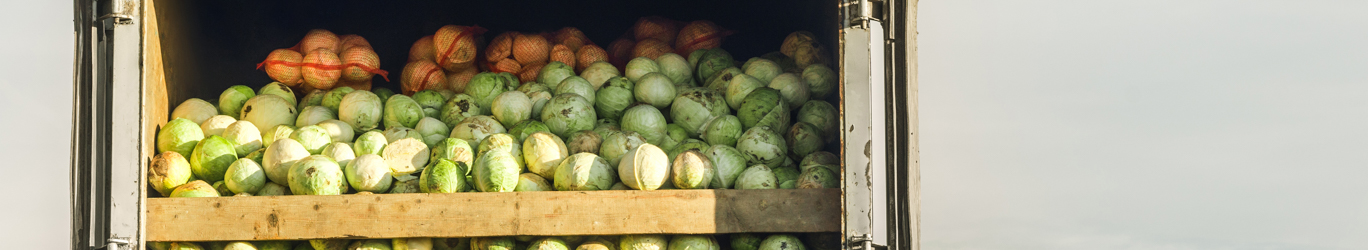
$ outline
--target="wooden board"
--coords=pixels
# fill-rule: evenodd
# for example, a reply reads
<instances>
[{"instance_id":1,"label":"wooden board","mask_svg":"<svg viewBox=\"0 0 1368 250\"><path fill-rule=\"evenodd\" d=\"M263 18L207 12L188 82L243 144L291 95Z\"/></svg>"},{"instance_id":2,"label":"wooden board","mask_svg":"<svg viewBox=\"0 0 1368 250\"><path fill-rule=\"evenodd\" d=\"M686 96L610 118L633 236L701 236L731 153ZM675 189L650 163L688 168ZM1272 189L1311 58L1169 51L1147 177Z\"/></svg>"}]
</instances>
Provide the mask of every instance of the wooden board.
<instances>
[{"instance_id":1,"label":"wooden board","mask_svg":"<svg viewBox=\"0 0 1368 250\"><path fill-rule=\"evenodd\" d=\"M527 235L705 234L755 232L839 232L841 224L840 189L792 189L788 190L685 190L418 194L190 198L148 198L147 224L147 241L210 241L343 238L463 237Z\"/></svg>"}]
</instances>

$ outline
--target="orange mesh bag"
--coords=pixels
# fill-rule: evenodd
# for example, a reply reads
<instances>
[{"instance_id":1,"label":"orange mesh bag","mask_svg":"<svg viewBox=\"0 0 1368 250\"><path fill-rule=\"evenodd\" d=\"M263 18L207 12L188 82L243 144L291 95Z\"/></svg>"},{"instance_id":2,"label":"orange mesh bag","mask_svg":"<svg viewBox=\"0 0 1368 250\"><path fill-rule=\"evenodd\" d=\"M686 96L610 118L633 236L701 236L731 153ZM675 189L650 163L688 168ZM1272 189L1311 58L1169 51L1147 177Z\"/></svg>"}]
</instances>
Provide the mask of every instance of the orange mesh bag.
<instances>
[{"instance_id":1,"label":"orange mesh bag","mask_svg":"<svg viewBox=\"0 0 1368 250\"><path fill-rule=\"evenodd\" d=\"M257 65L257 69L264 69L268 75L274 80L290 86L299 86L303 81L301 70L303 55L296 51L289 49L276 49L269 54L265 60Z\"/></svg>"},{"instance_id":2,"label":"orange mesh bag","mask_svg":"<svg viewBox=\"0 0 1368 250\"><path fill-rule=\"evenodd\" d=\"M340 51L345 51L353 47L362 47L374 50L373 49L369 42L361 36L353 34L348 34L340 37Z\"/></svg>"},{"instance_id":3,"label":"orange mesh bag","mask_svg":"<svg viewBox=\"0 0 1368 250\"><path fill-rule=\"evenodd\" d=\"M606 51L596 45L588 44L590 45L585 45L579 49L577 55L576 54L577 60L575 67L577 73L584 70L586 68L592 63L602 61L608 61L608 56Z\"/></svg>"},{"instance_id":4,"label":"orange mesh bag","mask_svg":"<svg viewBox=\"0 0 1368 250\"><path fill-rule=\"evenodd\" d=\"M710 21L702 20L692 22L686 25L681 29L674 47L677 52L682 56L687 57L694 51L701 49L710 49L719 47L724 37L731 34L732 32L723 30Z\"/></svg>"},{"instance_id":5,"label":"orange mesh bag","mask_svg":"<svg viewBox=\"0 0 1368 250\"><path fill-rule=\"evenodd\" d=\"M435 61L435 47L433 44L433 36L429 35L419 39L412 46L409 53L409 62L422 60L431 61Z\"/></svg>"},{"instance_id":6,"label":"orange mesh bag","mask_svg":"<svg viewBox=\"0 0 1368 250\"><path fill-rule=\"evenodd\" d=\"M374 75L378 74L387 79L387 72L380 69L380 61L377 54L368 47L354 46L344 51L340 55L344 67L342 70L342 80L353 81L357 81L370 80Z\"/></svg>"},{"instance_id":7,"label":"orange mesh bag","mask_svg":"<svg viewBox=\"0 0 1368 250\"><path fill-rule=\"evenodd\" d=\"M447 74L447 79L446 83L448 88L454 92L459 93L463 93L466 87L469 82L479 71L476 67L471 67L459 72L454 72Z\"/></svg>"},{"instance_id":8,"label":"orange mesh bag","mask_svg":"<svg viewBox=\"0 0 1368 250\"><path fill-rule=\"evenodd\" d=\"M650 38L638 41L632 51L632 55L628 60L639 57L645 57L654 60L661 55L668 53L673 53L673 49L666 43L662 41Z\"/></svg>"},{"instance_id":9,"label":"orange mesh bag","mask_svg":"<svg viewBox=\"0 0 1368 250\"><path fill-rule=\"evenodd\" d=\"M340 78L343 66L338 55L331 50L326 48L320 48L310 52L304 56L303 63L301 70L305 83L312 88L326 90L333 88Z\"/></svg>"},{"instance_id":10,"label":"orange mesh bag","mask_svg":"<svg viewBox=\"0 0 1368 250\"><path fill-rule=\"evenodd\" d=\"M336 34L324 29L313 29L307 33L297 46L298 51L305 53L310 53L315 50L321 48L329 49L335 53L341 50L340 38Z\"/></svg>"},{"instance_id":11,"label":"orange mesh bag","mask_svg":"<svg viewBox=\"0 0 1368 250\"><path fill-rule=\"evenodd\" d=\"M678 22L658 16L652 16L650 17L643 17L639 19L632 29L635 40L639 42L646 39L654 39L672 45L678 33Z\"/></svg>"},{"instance_id":12,"label":"orange mesh bag","mask_svg":"<svg viewBox=\"0 0 1368 250\"><path fill-rule=\"evenodd\" d=\"M503 59L494 64L491 68L490 71L498 73L501 72L516 73L521 72L522 67L516 60L509 58L503 58Z\"/></svg>"},{"instance_id":13,"label":"orange mesh bag","mask_svg":"<svg viewBox=\"0 0 1368 250\"><path fill-rule=\"evenodd\" d=\"M593 44L582 31L573 27L565 27L555 32L555 38L553 39L556 44L564 45L573 52L578 52L578 49L587 44Z\"/></svg>"},{"instance_id":14,"label":"orange mesh bag","mask_svg":"<svg viewBox=\"0 0 1368 250\"><path fill-rule=\"evenodd\" d=\"M607 51L610 62L621 70L632 57L631 58L632 52L635 46L635 42L628 38L621 38L609 44Z\"/></svg>"},{"instance_id":15,"label":"orange mesh bag","mask_svg":"<svg viewBox=\"0 0 1368 250\"><path fill-rule=\"evenodd\" d=\"M553 45L550 55L550 61L561 62L573 69L576 65L576 57L575 53L566 46L561 44Z\"/></svg>"},{"instance_id":16,"label":"orange mesh bag","mask_svg":"<svg viewBox=\"0 0 1368 250\"><path fill-rule=\"evenodd\" d=\"M400 82L402 94L409 95L424 90L446 87L446 75L438 65L429 61L415 61L407 64L402 73Z\"/></svg>"},{"instance_id":17,"label":"orange mesh bag","mask_svg":"<svg viewBox=\"0 0 1368 250\"><path fill-rule=\"evenodd\" d=\"M478 53L477 49L476 36L482 34L485 30L477 26L469 26L447 25L439 29L434 36L433 42L435 46L436 59L436 63L448 71L458 71L471 66L476 58Z\"/></svg>"},{"instance_id":18,"label":"orange mesh bag","mask_svg":"<svg viewBox=\"0 0 1368 250\"><path fill-rule=\"evenodd\" d=\"M509 58L512 54L513 39L519 34L516 32L505 32L495 37L488 46L485 51L485 56L486 60L492 63L496 63L503 59Z\"/></svg>"},{"instance_id":19,"label":"orange mesh bag","mask_svg":"<svg viewBox=\"0 0 1368 250\"><path fill-rule=\"evenodd\" d=\"M534 64L523 67L521 72L514 74L518 76L520 81L525 82L534 82L539 75L540 71L547 63L540 63L538 64Z\"/></svg>"},{"instance_id":20,"label":"orange mesh bag","mask_svg":"<svg viewBox=\"0 0 1368 250\"><path fill-rule=\"evenodd\" d=\"M539 63L543 64L547 62L551 46L549 42L544 36L533 34L519 34L513 38L512 49L513 58L523 65L530 65Z\"/></svg>"}]
</instances>

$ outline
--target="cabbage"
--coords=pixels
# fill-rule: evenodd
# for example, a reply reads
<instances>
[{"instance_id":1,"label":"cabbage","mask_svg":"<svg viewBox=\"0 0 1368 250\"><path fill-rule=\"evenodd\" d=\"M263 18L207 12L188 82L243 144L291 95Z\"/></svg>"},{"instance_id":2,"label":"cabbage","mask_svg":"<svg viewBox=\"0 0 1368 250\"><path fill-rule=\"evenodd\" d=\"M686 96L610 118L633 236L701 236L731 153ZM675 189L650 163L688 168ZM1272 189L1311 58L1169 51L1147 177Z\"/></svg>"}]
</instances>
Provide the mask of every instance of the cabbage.
<instances>
[{"instance_id":1,"label":"cabbage","mask_svg":"<svg viewBox=\"0 0 1368 250\"><path fill-rule=\"evenodd\" d=\"M601 89L608 79L615 77L619 77L621 75L616 67L607 62L601 61L592 63L581 72L580 76L588 81L596 89Z\"/></svg>"},{"instance_id":2,"label":"cabbage","mask_svg":"<svg viewBox=\"0 0 1368 250\"><path fill-rule=\"evenodd\" d=\"M595 109L598 114L604 118L616 120L621 118L622 113L636 101L633 90L635 85L629 80L625 78L616 76L607 80L606 85L601 87L596 93L595 105Z\"/></svg>"},{"instance_id":3,"label":"cabbage","mask_svg":"<svg viewBox=\"0 0 1368 250\"><path fill-rule=\"evenodd\" d=\"M465 93L474 99L478 107L491 107L494 99L501 93L507 90L507 86L513 84L517 81L511 81L497 73L487 72L474 75L468 84ZM485 109L481 109L482 114L487 115L492 114L491 110Z\"/></svg>"},{"instance_id":4,"label":"cabbage","mask_svg":"<svg viewBox=\"0 0 1368 250\"><path fill-rule=\"evenodd\" d=\"M837 110L831 104L824 101L816 100L812 100L804 104L799 110L797 114L796 121L810 124L815 126L820 132L821 137L825 138L825 142L834 142L839 136L840 117Z\"/></svg>"},{"instance_id":5,"label":"cabbage","mask_svg":"<svg viewBox=\"0 0 1368 250\"><path fill-rule=\"evenodd\" d=\"M351 93L357 91L350 87L344 86L340 86L342 87L337 87L331 90L326 93L321 101L320 105L329 109L335 113L340 113L340 106L345 96Z\"/></svg>"},{"instance_id":6,"label":"cabbage","mask_svg":"<svg viewBox=\"0 0 1368 250\"><path fill-rule=\"evenodd\" d=\"M738 141L736 148L745 155L749 164L760 164L777 167L781 165L786 157L787 150L787 146L783 138L766 127L761 126L752 128L746 131Z\"/></svg>"},{"instance_id":7,"label":"cabbage","mask_svg":"<svg viewBox=\"0 0 1368 250\"><path fill-rule=\"evenodd\" d=\"M652 72L640 77L639 80L632 80L636 83L634 90L634 95L635 99L641 102L647 103L652 105L659 109L665 109L671 104L676 96L676 88L674 84L670 82L670 79L663 74Z\"/></svg>"},{"instance_id":8,"label":"cabbage","mask_svg":"<svg viewBox=\"0 0 1368 250\"><path fill-rule=\"evenodd\" d=\"M657 57L655 61L660 69L659 73L662 73L670 79L673 84L691 86L691 82L693 82L692 73L693 68L685 58L677 54L671 53L667 53Z\"/></svg>"},{"instance_id":9,"label":"cabbage","mask_svg":"<svg viewBox=\"0 0 1368 250\"><path fill-rule=\"evenodd\" d=\"M683 90L678 97L675 98L672 104L670 113L672 117L672 121L679 125L692 137L698 137L702 132L708 123L717 117L730 114L730 109L722 95L704 88L689 88Z\"/></svg>"},{"instance_id":10,"label":"cabbage","mask_svg":"<svg viewBox=\"0 0 1368 250\"><path fill-rule=\"evenodd\" d=\"M626 64L625 75L627 78L633 82L640 82L641 77L649 73L656 73L660 72L660 66L654 61L645 57L639 57L632 59Z\"/></svg>"},{"instance_id":11,"label":"cabbage","mask_svg":"<svg viewBox=\"0 0 1368 250\"><path fill-rule=\"evenodd\" d=\"M557 191L581 191L608 190L616 182L617 176L613 168L609 166L607 160L592 153L578 153L569 156L559 163L554 172L553 182Z\"/></svg>"},{"instance_id":12,"label":"cabbage","mask_svg":"<svg viewBox=\"0 0 1368 250\"><path fill-rule=\"evenodd\" d=\"M566 93L574 93L580 95L592 103L595 101L595 94L596 88L585 79L577 76L571 76L566 78L554 89L553 93L556 95L560 95Z\"/></svg>"},{"instance_id":13,"label":"cabbage","mask_svg":"<svg viewBox=\"0 0 1368 250\"><path fill-rule=\"evenodd\" d=\"M148 170L148 178L147 180L156 191L163 196L169 196L175 188L189 182L194 179L190 164L186 158L180 154L174 151L166 151L158 154L153 158Z\"/></svg>"},{"instance_id":14,"label":"cabbage","mask_svg":"<svg viewBox=\"0 0 1368 250\"><path fill-rule=\"evenodd\" d=\"M668 181L670 174L670 160L660 148L649 143L638 146L625 154L618 167L618 174L624 184L636 190L654 190L658 189Z\"/></svg>"},{"instance_id":15,"label":"cabbage","mask_svg":"<svg viewBox=\"0 0 1368 250\"><path fill-rule=\"evenodd\" d=\"M783 72L779 65L769 60L761 58L751 58L746 63L741 66L745 74L752 76L763 82L769 82Z\"/></svg>"},{"instance_id":16,"label":"cabbage","mask_svg":"<svg viewBox=\"0 0 1368 250\"><path fill-rule=\"evenodd\" d=\"M315 125L325 120L337 119L337 116L331 111L325 107L319 106L309 106L302 109L299 115L294 122L294 126L298 127L302 127L311 125Z\"/></svg>"},{"instance_id":17,"label":"cabbage","mask_svg":"<svg viewBox=\"0 0 1368 250\"><path fill-rule=\"evenodd\" d=\"M556 168L568 155L568 150L562 139L550 133L544 132L540 132L529 135L522 145L522 156L526 163L528 171L547 179L553 179L555 174Z\"/></svg>"},{"instance_id":18,"label":"cabbage","mask_svg":"<svg viewBox=\"0 0 1368 250\"><path fill-rule=\"evenodd\" d=\"M249 87L242 85L234 85L225 90L219 97L218 104L218 114L225 115L235 118L240 118L240 109L246 101L256 95L255 91Z\"/></svg>"},{"instance_id":19,"label":"cabbage","mask_svg":"<svg viewBox=\"0 0 1368 250\"><path fill-rule=\"evenodd\" d=\"M731 189L739 175L748 167L746 159L739 150L727 145L712 145L703 152L713 167L714 173L713 175L714 179L709 182L711 188L718 189Z\"/></svg>"},{"instance_id":20,"label":"cabbage","mask_svg":"<svg viewBox=\"0 0 1368 250\"><path fill-rule=\"evenodd\" d=\"M622 130L627 131L633 131L639 133L649 142L653 144L658 144L662 143L665 137L666 129L666 121L663 115L655 107L648 105L638 105L627 110L623 116L622 123Z\"/></svg>"},{"instance_id":21,"label":"cabbage","mask_svg":"<svg viewBox=\"0 0 1368 250\"><path fill-rule=\"evenodd\" d=\"M248 121L257 126L258 130L265 131L280 125L293 125L296 120L296 110L294 106L283 99L275 95L267 95L263 94L254 97L245 102L241 111L242 120Z\"/></svg>"},{"instance_id":22,"label":"cabbage","mask_svg":"<svg viewBox=\"0 0 1368 250\"><path fill-rule=\"evenodd\" d=\"M500 94L496 97L492 104L491 110L495 118L503 125L507 127L529 119L531 117L532 105L531 101L525 93L518 91L508 91Z\"/></svg>"},{"instance_id":23,"label":"cabbage","mask_svg":"<svg viewBox=\"0 0 1368 250\"><path fill-rule=\"evenodd\" d=\"M454 128L459 123L469 117L479 115L481 114L481 107L477 105L471 96L464 94L456 94L443 105L438 119L450 128Z\"/></svg>"},{"instance_id":24,"label":"cabbage","mask_svg":"<svg viewBox=\"0 0 1368 250\"><path fill-rule=\"evenodd\" d=\"M544 107L541 116L542 122L546 124L551 131L558 136L564 137L575 131L586 130L592 129L595 124L596 114L592 107L592 103L580 95L571 93L566 93L555 97Z\"/></svg>"},{"instance_id":25,"label":"cabbage","mask_svg":"<svg viewBox=\"0 0 1368 250\"><path fill-rule=\"evenodd\" d=\"M808 84L802 81L804 80L793 73L785 73L777 76L767 85L771 88L779 90L783 99L789 106L794 107L804 104L809 99Z\"/></svg>"},{"instance_id":26,"label":"cabbage","mask_svg":"<svg viewBox=\"0 0 1368 250\"><path fill-rule=\"evenodd\" d=\"M346 189L347 185L344 180L345 178L340 166L330 158L320 155L313 155L300 160L291 166L288 177L290 189L294 195L341 195Z\"/></svg>"},{"instance_id":27,"label":"cabbage","mask_svg":"<svg viewBox=\"0 0 1368 250\"><path fill-rule=\"evenodd\" d=\"M170 119L185 118L197 124L202 123L211 117L219 114L218 109L213 104L198 98L191 98L184 101L173 110Z\"/></svg>"},{"instance_id":28,"label":"cabbage","mask_svg":"<svg viewBox=\"0 0 1368 250\"><path fill-rule=\"evenodd\" d=\"M365 154L380 155L383 151L384 147L388 144L389 141L382 132L370 131L371 132L366 132L357 137L353 144L354 151L358 157Z\"/></svg>"},{"instance_id":29,"label":"cabbage","mask_svg":"<svg viewBox=\"0 0 1368 250\"><path fill-rule=\"evenodd\" d=\"M549 88L554 89L566 78L575 75L573 68L561 62L557 62L553 61L542 67L537 77L537 82L545 85Z\"/></svg>"},{"instance_id":30,"label":"cabbage","mask_svg":"<svg viewBox=\"0 0 1368 250\"><path fill-rule=\"evenodd\" d=\"M703 154L695 150L689 150L678 154L673 160L672 164L671 181L676 188L683 189L705 189L709 187L709 182L715 178L711 175L716 174L711 163Z\"/></svg>"},{"instance_id":31,"label":"cabbage","mask_svg":"<svg viewBox=\"0 0 1368 250\"><path fill-rule=\"evenodd\" d=\"M339 104L338 119L347 123L356 131L366 131L378 128L379 124L382 119L384 109L382 99L374 93L362 90L357 90L343 96Z\"/></svg>"},{"instance_id":32,"label":"cabbage","mask_svg":"<svg viewBox=\"0 0 1368 250\"><path fill-rule=\"evenodd\" d=\"M745 99L737 113L737 116L744 128L748 130L754 127L766 127L776 134L782 134L783 129L790 127L790 117L789 116L791 108L786 103L782 101L779 91L768 88L760 88L755 91Z\"/></svg>"}]
</instances>

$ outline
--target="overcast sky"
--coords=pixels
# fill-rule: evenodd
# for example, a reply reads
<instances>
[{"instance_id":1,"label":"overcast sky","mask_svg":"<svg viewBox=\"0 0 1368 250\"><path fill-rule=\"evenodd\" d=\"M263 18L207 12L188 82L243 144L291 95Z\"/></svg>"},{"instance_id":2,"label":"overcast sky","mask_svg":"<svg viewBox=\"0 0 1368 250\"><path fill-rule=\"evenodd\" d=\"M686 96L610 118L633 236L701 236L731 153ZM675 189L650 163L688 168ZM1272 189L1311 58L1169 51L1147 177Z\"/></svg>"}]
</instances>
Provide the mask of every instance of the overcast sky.
<instances>
[{"instance_id":1,"label":"overcast sky","mask_svg":"<svg viewBox=\"0 0 1368 250\"><path fill-rule=\"evenodd\" d=\"M922 157L922 247L929 249L1368 249L1368 96L1368 1L1042 1L922 0L919 7L920 114Z\"/></svg>"},{"instance_id":2,"label":"overcast sky","mask_svg":"<svg viewBox=\"0 0 1368 250\"><path fill-rule=\"evenodd\" d=\"M1368 14L1368 1L1036 1L924 0L919 4L922 173L922 247L932 249L1368 249L1368 149ZM24 1L0 10L0 73L0 128L6 205L0 207L0 236L8 249L61 249L68 238L68 167L72 49L71 1Z\"/></svg>"}]
</instances>

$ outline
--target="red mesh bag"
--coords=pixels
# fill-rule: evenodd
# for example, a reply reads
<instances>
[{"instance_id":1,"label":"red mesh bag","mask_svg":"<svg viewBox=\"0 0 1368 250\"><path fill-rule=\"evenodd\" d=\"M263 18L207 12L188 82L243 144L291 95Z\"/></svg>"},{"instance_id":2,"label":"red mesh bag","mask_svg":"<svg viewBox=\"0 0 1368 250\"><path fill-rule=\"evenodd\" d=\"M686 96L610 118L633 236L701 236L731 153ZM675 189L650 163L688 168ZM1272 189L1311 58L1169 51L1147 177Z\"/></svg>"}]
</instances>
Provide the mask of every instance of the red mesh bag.
<instances>
[{"instance_id":1,"label":"red mesh bag","mask_svg":"<svg viewBox=\"0 0 1368 250\"><path fill-rule=\"evenodd\" d=\"M433 37L433 42L435 46L436 63L443 68L449 71L459 71L467 67L471 67L477 56L477 37L486 30L477 26L469 26L447 25L439 29Z\"/></svg>"},{"instance_id":2,"label":"red mesh bag","mask_svg":"<svg viewBox=\"0 0 1368 250\"><path fill-rule=\"evenodd\" d=\"M307 54L319 48L325 48L330 50L335 53L341 50L340 38L336 34L324 29L313 29L308 32L296 47L299 51Z\"/></svg>"},{"instance_id":3,"label":"red mesh bag","mask_svg":"<svg viewBox=\"0 0 1368 250\"><path fill-rule=\"evenodd\" d=\"M415 61L407 64L402 73L400 83L403 94L410 95L419 91L444 87L446 86L446 75L438 65L429 61Z\"/></svg>"},{"instance_id":4,"label":"red mesh bag","mask_svg":"<svg viewBox=\"0 0 1368 250\"><path fill-rule=\"evenodd\" d=\"M327 90L333 88L340 78L343 66L339 57L332 50L325 48L320 48L312 51L305 55L301 69L304 81L307 85L315 89Z\"/></svg>"},{"instance_id":5,"label":"red mesh bag","mask_svg":"<svg viewBox=\"0 0 1368 250\"><path fill-rule=\"evenodd\" d=\"M514 37L512 45L512 52L513 58L523 65L528 65L540 63L545 64L549 57L551 46L549 42L544 36L532 34L520 34Z\"/></svg>"},{"instance_id":6,"label":"red mesh bag","mask_svg":"<svg viewBox=\"0 0 1368 250\"><path fill-rule=\"evenodd\" d=\"M638 41L632 51L632 56L627 60L630 60L639 57L645 57L654 60L661 55L668 53L673 53L673 48L666 43L662 41L650 38Z\"/></svg>"},{"instance_id":7,"label":"red mesh bag","mask_svg":"<svg viewBox=\"0 0 1368 250\"><path fill-rule=\"evenodd\" d=\"M606 51L595 45L589 44L591 45L585 45L580 48L576 56L577 60L575 67L577 73L582 71L594 62L604 61L608 61L608 56Z\"/></svg>"}]
</instances>

